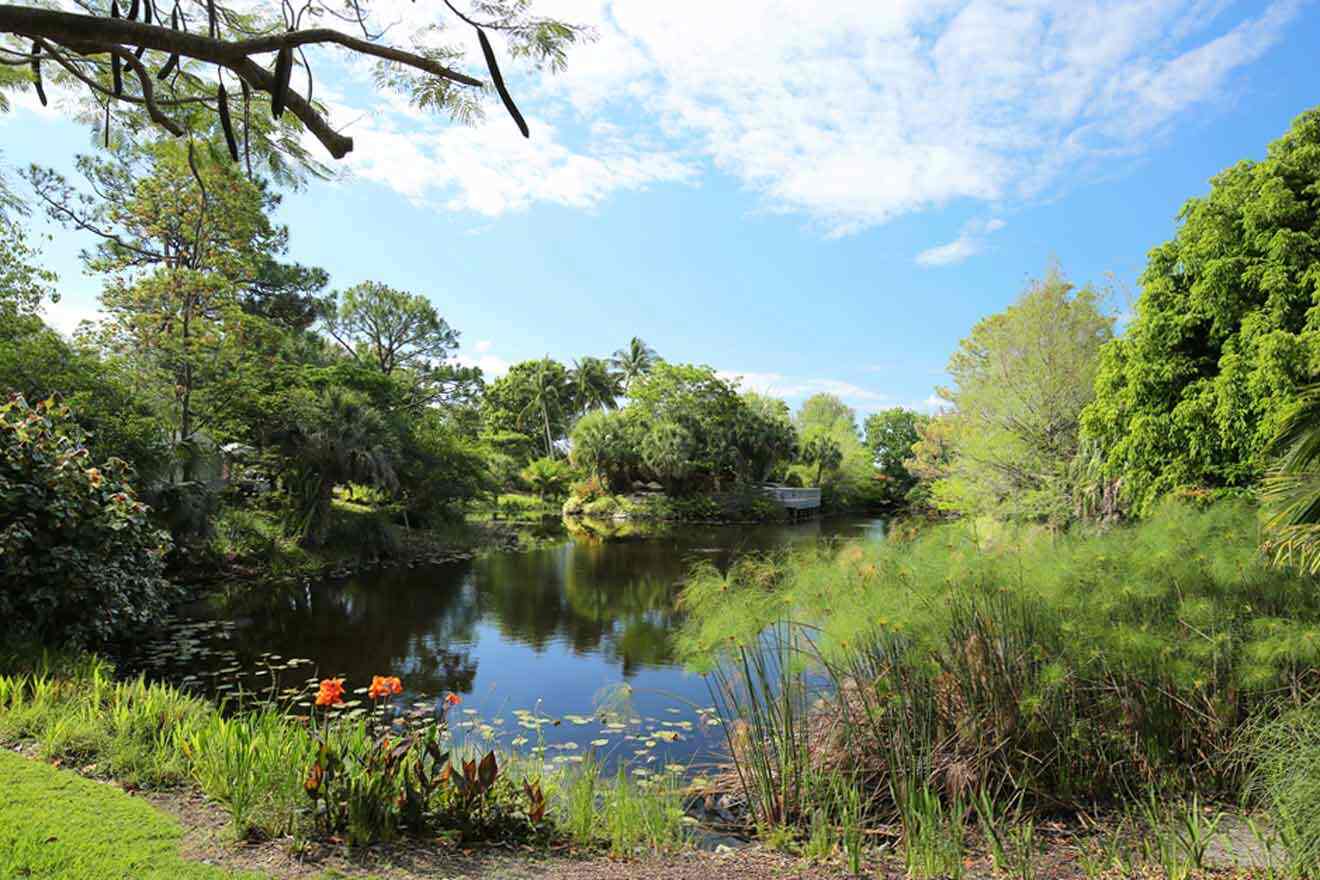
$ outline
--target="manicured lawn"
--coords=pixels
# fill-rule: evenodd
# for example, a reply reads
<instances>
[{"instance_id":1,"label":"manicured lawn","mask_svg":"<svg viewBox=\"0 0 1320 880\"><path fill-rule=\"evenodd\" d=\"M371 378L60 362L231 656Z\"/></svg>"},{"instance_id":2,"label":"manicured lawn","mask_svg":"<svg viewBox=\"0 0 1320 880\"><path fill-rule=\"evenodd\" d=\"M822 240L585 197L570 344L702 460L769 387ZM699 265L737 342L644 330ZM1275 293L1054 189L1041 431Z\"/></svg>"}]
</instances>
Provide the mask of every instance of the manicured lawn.
<instances>
[{"instance_id":1,"label":"manicured lawn","mask_svg":"<svg viewBox=\"0 0 1320 880\"><path fill-rule=\"evenodd\" d=\"M60 880L234 880L260 880L261 874L237 874L183 859L178 849L183 830L177 821L116 788L0 750L0 879L53 878Z\"/></svg>"}]
</instances>

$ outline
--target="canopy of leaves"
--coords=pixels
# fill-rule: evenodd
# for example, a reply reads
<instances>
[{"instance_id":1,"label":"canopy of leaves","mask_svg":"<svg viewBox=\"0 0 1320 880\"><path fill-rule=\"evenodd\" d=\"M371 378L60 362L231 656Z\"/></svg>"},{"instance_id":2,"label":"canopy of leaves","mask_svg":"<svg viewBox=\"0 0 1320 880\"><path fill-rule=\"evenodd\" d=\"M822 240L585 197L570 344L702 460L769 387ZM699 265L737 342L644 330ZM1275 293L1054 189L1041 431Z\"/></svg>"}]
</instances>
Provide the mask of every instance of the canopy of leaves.
<instances>
[{"instance_id":1,"label":"canopy of leaves","mask_svg":"<svg viewBox=\"0 0 1320 880\"><path fill-rule=\"evenodd\" d=\"M951 358L947 369L956 384L938 392L954 409L938 421L946 422L951 448L947 467L931 489L937 506L963 513L1063 524L1073 514L1081 412L1092 399L1100 347L1112 338L1113 319L1102 313L1100 295L1090 287L1076 289L1055 269L1041 281L1033 282L1013 306L978 323Z\"/></svg>"},{"instance_id":2,"label":"canopy of leaves","mask_svg":"<svg viewBox=\"0 0 1320 880\"><path fill-rule=\"evenodd\" d=\"M913 455L913 447L920 439L919 429L929 421L929 416L901 407L893 407L874 413L867 418L864 426L866 446L870 451L883 483L882 493L887 503L897 505L905 502L909 493L916 485L916 477L905 467L905 461Z\"/></svg>"},{"instance_id":3,"label":"canopy of leaves","mask_svg":"<svg viewBox=\"0 0 1320 880\"><path fill-rule=\"evenodd\" d=\"M801 462L792 469L793 482L822 488L822 501L826 506L848 508L871 505L876 502L876 474L870 451L864 446L858 434L856 412L836 396L826 393L819 393L806 398L795 417L800 440Z\"/></svg>"},{"instance_id":4,"label":"canopy of leaves","mask_svg":"<svg viewBox=\"0 0 1320 880\"><path fill-rule=\"evenodd\" d=\"M1320 109L1303 113L1260 161L1242 161L1212 178L1209 195L1189 200L1180 213L1181 224L1174 238L1150 251L1134 319L1123 336L1104 347L1094 401L1084 416L1084 433L1097 444L1104 476L1121 481L1122 494L1137 513L1148 511L1159 496L1183 485L1219 489L1249 486L1262 476L1268 459L1265 451L1303 386L1320 372Z\"/></svg>"}]
</instances>

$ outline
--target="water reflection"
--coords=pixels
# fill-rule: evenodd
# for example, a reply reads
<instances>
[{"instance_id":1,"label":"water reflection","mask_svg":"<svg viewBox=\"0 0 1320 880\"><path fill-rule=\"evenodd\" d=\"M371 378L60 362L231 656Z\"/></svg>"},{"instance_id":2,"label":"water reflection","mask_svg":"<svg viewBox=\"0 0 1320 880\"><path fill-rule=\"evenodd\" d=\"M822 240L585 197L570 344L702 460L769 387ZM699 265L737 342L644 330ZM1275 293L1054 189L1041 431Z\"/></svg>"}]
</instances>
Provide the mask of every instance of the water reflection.
<instances>
[{"instance_id":1,"label":"water reflection","mask_svg":"<svg viewBox=\"0 0 1320 880\"><path fill-rule=\"evenodd\" d=\"M485 717L539 704L550 714L593 713L598 692L625 681L640 716L659 717L676 705L703 706L710 702L704 681L681 670L669 637L682 621L675 602L684 574L697 559L726 567L736 556L826 537L863 537L883 534L883 522L871 519L835 519L784 526L667 528L644 539L610 540L596 532L525 552L498 553L463 562L366 572L346 579L247 595L209 609L212 615L237 621L234 637L238 652L253 657L265 652L313 659L320 675L343 674L354 684L365 684L373 674L400 674L412 694L457 691Z\"/></svg>"}]
</instances>

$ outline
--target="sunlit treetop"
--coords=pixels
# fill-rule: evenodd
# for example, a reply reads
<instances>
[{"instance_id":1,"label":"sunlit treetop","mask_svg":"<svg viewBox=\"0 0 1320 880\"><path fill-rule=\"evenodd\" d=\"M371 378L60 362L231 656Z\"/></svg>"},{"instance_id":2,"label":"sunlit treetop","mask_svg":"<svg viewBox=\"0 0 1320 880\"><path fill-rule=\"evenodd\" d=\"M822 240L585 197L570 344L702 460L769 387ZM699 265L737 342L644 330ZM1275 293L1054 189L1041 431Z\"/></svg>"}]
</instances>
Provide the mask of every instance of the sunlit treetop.
<instances>
[{"instance_id":1,"label":"sunlit treetop","mask_svg":"<svg viewBox=\"0 0 1320 880\"><path fill-rule=\"evenodd\" d=\"M332 51L373 62L376 88L402 94L411 104L467 123L481 116L486 99L497 94L515 125L528 137L530 131L504 84L489 32L499 35L508 54L542 69L562 70L569 47L591 36L585 28L533 15L531 0L479 0L463 8L444 0L424 0L432 12L418 17L418 5L375 0L295 0L278 4L248 0L59 0L0 5L0 111L7 109L6 91L32 88L43 105L67 93L69 113L92 125L101 140L137 138L162 130L176 136L197 135L227 143L232 161L260 165L277 179L296 180L306 172L323 176L329 170L304 143L306 132L333 158L342 158L353 149L353 139L343 134L317 96L317 76Z\"/></svg>"}]
</instances>

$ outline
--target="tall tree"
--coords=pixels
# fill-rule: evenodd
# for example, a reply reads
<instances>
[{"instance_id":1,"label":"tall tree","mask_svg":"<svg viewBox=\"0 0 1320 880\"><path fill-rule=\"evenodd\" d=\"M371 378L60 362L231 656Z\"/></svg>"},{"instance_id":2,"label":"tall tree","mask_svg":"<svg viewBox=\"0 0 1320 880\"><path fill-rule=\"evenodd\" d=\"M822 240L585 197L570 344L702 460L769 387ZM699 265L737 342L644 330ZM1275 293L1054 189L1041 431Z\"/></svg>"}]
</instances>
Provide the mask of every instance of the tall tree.
<instances>
[{"instance_id":1,"label":"tall tree","mask_svg":"<svg viewBox=\"0 0 1320 880\"><path fill-rule=\"evenodd\" d=\"M529 130L504 84L486 31L499 33L508 53L549 69L563 68L568 48L589 34L582 28L532 15L528 0L483 0L472 17L447 2L405 47L386 40L391 13L366 0L313 0L297 5L257 5L221 0L184 0L169 9L150 0L111 5L106 14L79 0L51 3L0 4L0 90L31 86L45 105L49 88L69 89L82 97L81 110L101 125L108 144L111 124L128 141L141 131L223 136L234 161L256 154L270 172L313 164L299 140L305 131L336 159L352 150L354 142L327 118L324 106L313 99L314 79L310 53L330 47L375 62L376 87L404 95L414 106L467 121L480 115L487 84L479 76L457 70L479 46L484 68L524 136ZM476 40L450 32L454 26L474 29Z\"/></svg>"},{"instance_id":2,"label":"tall tree","mask_svg":"<svg viewBox=\"0 0 1320 880\"><path fill-rule=\"evenodd\" d=\"M864 426L866 445L870 451L875 465L884 481L884 493L886 501L891 504L902 504L916 483L916 477L909 472L904 462L913 456L913 447L920 439L920 430L929 420L929 416L901 407L893 407L871 414L866 420Z\"/></svg>"},{"instance_id":3,"label":"tall tree","mask_svg":"<svg viewBox=\"0 0 1320 880\"><path fill-rule=\"evenodd\" d=\"M325 328L351 358L396 381L403 394L403 405L414 411L441 402L470 395L479 376L478 371L448 362L458 345L459 333L449 325L425 296L405 292L369 280L350 288L326 305Z\"/></svg>"},{"instance_id":4,"label":"tall tree","mask_svg":"<svg viewBox=\"0 0 1320 880\"><path fill-rule=\"evenodd\" d=\"M1076 288L1053 268L1042 281L1034 281L1012 306L977 323L950 359L948 371L955 385L937 392L952 405L953 412L945 417L952 428L953 449L947 474L932 487L936 503L947 510L1061 524L1074 514L1081 412L1092 399L1100 348L1112 338L1114 320L1101 311L1101 297L1092 287Z\"/></svg>"},{"instance_id":5,"label":"tall tree","mask_svg":"<svg viewBox=\"0 0 1320 880\"><path fill-rule=\"evenodd\" d=\"M553 456L557 441L567 434L573 391L564 365L547 358L514 364L506 374L485 387L481 399L482 436L498 442L500 446L520 458L530 454L537 446L546 457Z\"/></svg>"},{"instance_id":6,"label":"tall tree","mask_svg":"<svg viewBox=\"0 0 1320 880\"><path fill-rule=\"evenodd\" d=\"M546 458L554 458L556 453L555 439L562 434L552 429L552 425L562 425L566 420L567 404L571 398L571 387L566 384L563 367L547 356L536 363L536 370L531 374L530 395L518 417L518 426L525 428L530 425L535 425L543 431Z\"/></svg>"},{"instance_id":7,"label":"tall tree","mask_svg":"<svg viewBox=\"0 0 1320 880\"><path fill-rule=\"evenodd\" d=\"M573 409L580 415L594 410L615 409L622 390L620 376L612 371L608 361L593 357L586 357L574 361L569 373L573 396Z\"/></svg>"},{"instance_id":8,"label":"tall tree","mask_svg":"<svg viewBox=\"0 0 1320 880\"><path fill-rule=\"evenodd\" d=\"M660 359L654 350L638 337L633 337L627 348L616 350L611 359L612 366L618 371L625 390L630 391L635 382L649 373Z\"/></svg>"},{"instance_id":9,"label":"tall tree","mask_svg":"<svg viewBox=\"0 0 1320 880\"><path fill-rule=\"evenodd\" d=\"M171 417L185 480L191 479L197 432L219 427L227 398L240 392L260 363L250 355L255 344L269 333L269 325L242 309L242 294L287 244L287 230L272 223L269 216L280 200L271 190L190 143L159 141L97 158L81 157L77 162L90 191L81 193L54 171L33 167L27 176L52 219L94 236L97 245L83 256L87 267L106 276L101 301L108 316L101 337L110 350L132 354L141 366L142 392L156 396Z\"/></svg>"},{"instance_id":10,"label":"tall tree","mask_svg":"<svg viewBox=\"0 0 1320 880\"><path fill-rule=\"evenodd\" d=\"M1094 401L1083 417L1085 435L1097 445L1104 477L1118 481L1125 500L1138 514L1149 510L1161 495L1181 486L1234 490L1254 485L1270 462L1269 447L1302 387L1316 380L1320 361L1320 160L1320 108L1299 115L1285 136L1270 145L1263 161L1241 161L1212 178L1208 195L1188 200L1179 214L1180 225L1173 239L1150 251L1133 317L1123 336L1104 347Z\"/></svg>"}]
</instances>

